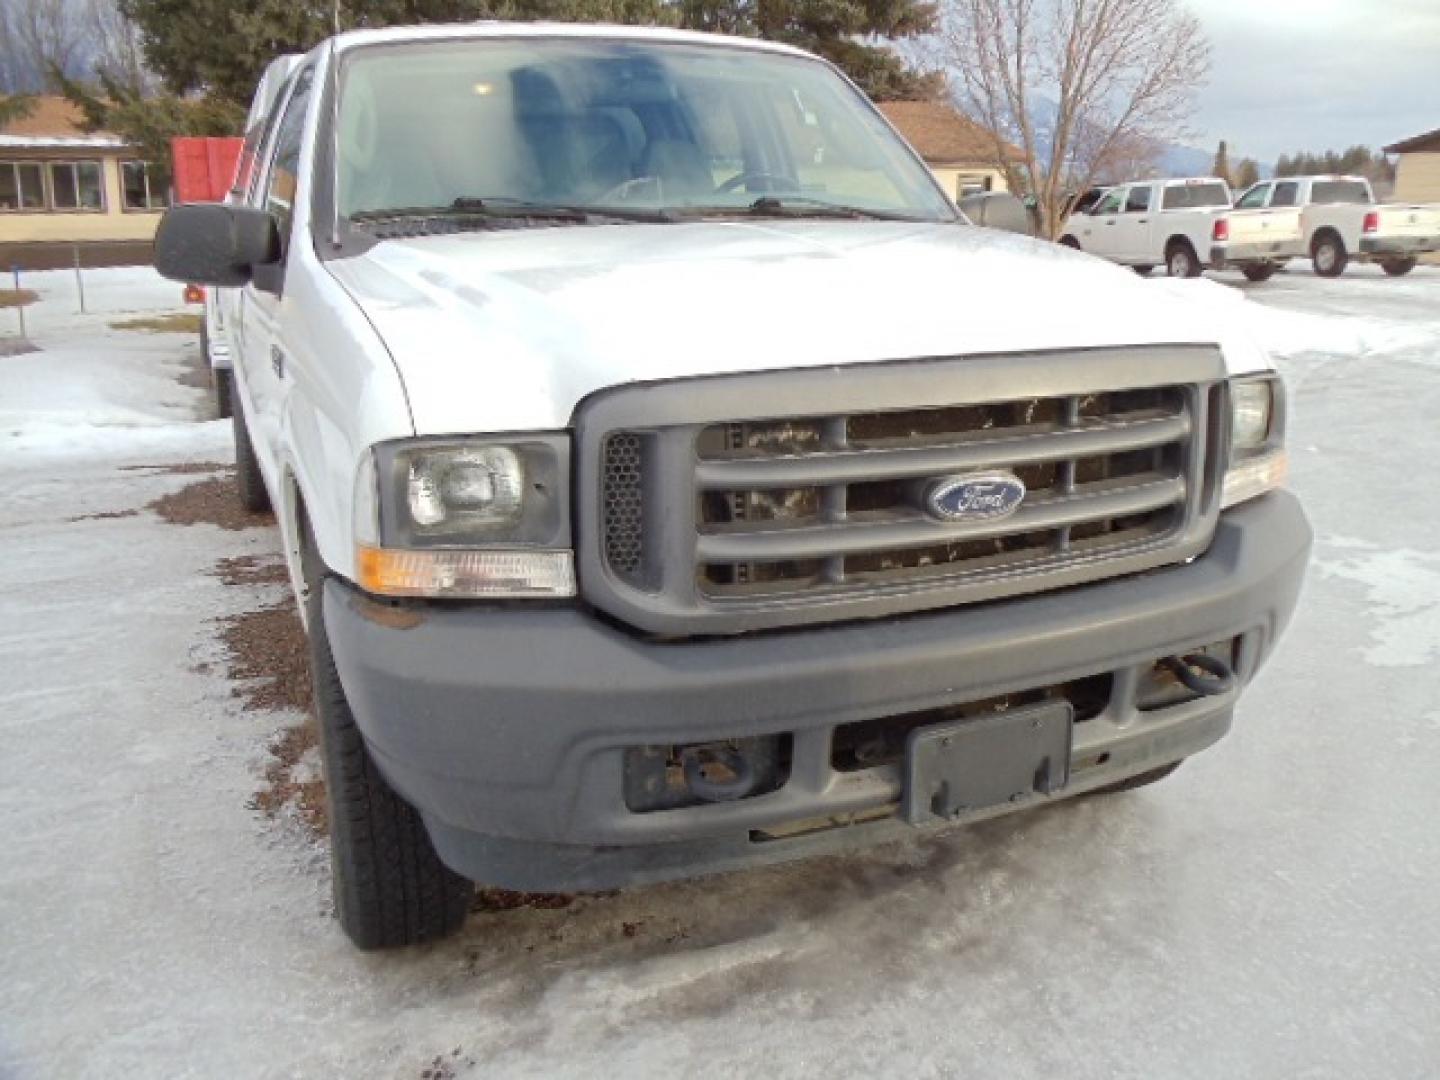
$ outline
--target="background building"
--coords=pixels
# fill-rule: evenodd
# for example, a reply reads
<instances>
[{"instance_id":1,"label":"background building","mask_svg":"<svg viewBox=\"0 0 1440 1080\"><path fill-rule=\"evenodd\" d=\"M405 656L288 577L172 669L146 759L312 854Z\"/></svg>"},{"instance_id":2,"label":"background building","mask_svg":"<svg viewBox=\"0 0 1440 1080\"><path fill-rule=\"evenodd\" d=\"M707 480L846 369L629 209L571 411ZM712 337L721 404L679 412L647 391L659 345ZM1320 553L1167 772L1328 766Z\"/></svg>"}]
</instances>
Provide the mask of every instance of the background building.
<instances>
[{"instance_id":1,"label":"background building","mask_svg":"<svg viewBox=\"0 0 1440 1080\"><path fill-rule=\"evenodd\" d=\"M1440 202L1440 128L1430 132L1385 147L1385 153L1399 155L1393 198L1401 202Z\"/></svg>"},{"instance_id":2,"label":"background building","mask_svg":"<svg viewBox=\"0 0 1440 1080\"><path fill-rule=\"evenodd\" d=\"M78 253L83 266L149 263L155 231L168 194L153 183L150 171L123 141L108 133L82 131L80 110L61 97L39 96L30 115L0 127L0 268L40 269L71 265Z\"/></svg>"},{"instance_id":3,"label":"background building","mask_svg":"<svg viewBox=\"0 0 1440 1080\"><path fill-rule=\"evenodd\" d=\"M951 197L957 200L965 195L985 190L1006 191L1007 186L1003 172L995 164L994 136L947 104L927 101L894 101L879 103L878 107L927 163ZM1005 142L1004 149L1008 158L1016 160L1023 156L1018 148Z\"/></svg>"}]
</instances>

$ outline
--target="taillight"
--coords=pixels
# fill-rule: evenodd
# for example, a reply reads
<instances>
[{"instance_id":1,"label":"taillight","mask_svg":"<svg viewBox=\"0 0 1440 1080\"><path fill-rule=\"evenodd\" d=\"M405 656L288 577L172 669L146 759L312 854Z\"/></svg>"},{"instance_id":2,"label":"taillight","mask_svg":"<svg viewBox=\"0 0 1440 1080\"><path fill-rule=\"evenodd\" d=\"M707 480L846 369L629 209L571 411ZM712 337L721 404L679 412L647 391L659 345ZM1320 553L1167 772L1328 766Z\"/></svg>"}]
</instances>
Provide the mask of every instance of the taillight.
<instances>
[{"instance_id":1,"label":"taillight","mask_svg":"<svg viewBox=\"0 0 1440 1080\"><path fill-rule=\"evenodd\" d=\"M183 294L183 302L187 304L202 304L205 300L205 290L204 286L195 284L188 284L184 287Z\"/></svg>"},{"instance_id":2,"label":"taillight","mask_svg":"<svg viewBox=\"0 0 1440 1080\"><path fill-rule=\"evenodd\" d=\"M1377 211L1371 211L1366 213L1363 223L1363 232L1367 234L1375 233L1379 231L1379 216Z\"/></svg>"},{"instance_id":3,"label":"taillight","mask_svg":"<svg viewBox=\"0 0 1440 1080\"><path fill-rule=\"evenodd\" d=\"M1222 217L1216 219L1213 226L1212 239L1216 242L1221 242L1228 241L1229 237L1229 230L1228 219Z\"/></svg>"}]
</instances>

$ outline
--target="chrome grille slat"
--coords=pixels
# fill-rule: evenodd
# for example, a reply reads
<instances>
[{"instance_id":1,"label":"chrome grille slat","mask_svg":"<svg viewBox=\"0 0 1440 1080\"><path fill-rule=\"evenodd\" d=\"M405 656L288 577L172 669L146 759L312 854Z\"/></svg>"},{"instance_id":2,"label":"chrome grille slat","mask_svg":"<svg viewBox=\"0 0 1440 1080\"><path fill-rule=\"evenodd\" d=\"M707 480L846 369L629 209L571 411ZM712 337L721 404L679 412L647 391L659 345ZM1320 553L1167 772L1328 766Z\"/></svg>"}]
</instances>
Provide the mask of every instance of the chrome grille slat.
<instances>
[{"instance_id":1,"label":"chrome grille slat","mask_svg":"<svg viewBox=\"0 0 1440 1080\"><path fill-rule=\"evenodd\" d=\"M1099 518L1123 517L1171 506L1185 498L1186 481L1179 477L1093 494L1081 494L1045 500L1024 507L1013 516L1000 521L961 525L937 522L916 510L901 520L876 521L853 517L842 523L758 531L748 530L702 533L697 539L697 556L703 562L741 562L810 559L890 549L903 549L994 537L1077 524Z\"/></svg>"},{"instance_id":2,"label":"chrome grille slat","mask_svg":"<svg viewBox=\"0 0 1440 1080\"><path fill-rule=\"evenodd\" d=\"M696 483L704 490L787 488L852 483L883 479L909 479L984 468L1042 463L1164 446L1190 436L1191 418L1184 414L1144 420L1096 424L1038 434L1016 435L970 443L933 447L835 451L761 458L701 459L695 469Z\"/></svg>"}]
</instances>

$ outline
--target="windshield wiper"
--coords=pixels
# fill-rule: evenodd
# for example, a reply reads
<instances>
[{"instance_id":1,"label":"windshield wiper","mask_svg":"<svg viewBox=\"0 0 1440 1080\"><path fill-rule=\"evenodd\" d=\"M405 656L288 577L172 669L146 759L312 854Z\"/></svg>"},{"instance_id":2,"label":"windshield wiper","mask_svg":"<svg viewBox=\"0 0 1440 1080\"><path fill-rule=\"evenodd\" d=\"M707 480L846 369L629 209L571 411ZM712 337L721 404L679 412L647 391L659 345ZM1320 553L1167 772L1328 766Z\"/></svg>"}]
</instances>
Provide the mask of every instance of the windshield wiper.
<instances>
[{"instance_id":1,"label":"windshield wiper","mask_svg":"<svg viewBox=\"0 0 1440 1080\"><path fill-rule=\"evenodd\" d=\"M349 217L354 222L374 222L408 218L462 217L512 221L529 219L538 221L588 224L603 220L656 222L674 220L674 216L665 211L612 207L603 207L537 202L506 196L460 196L447 205L399 207L359 211Z\"/></svg>"},{"instance_id":2,"label":"windshield wiper","mask_svg":"<svg viewBox=\"0 0 1440 1080\"><path fill-rule=\"evenodd\" d=\"M747 205L737 206L709 206L683 207L683 212L704 216L740 215L760 217L795 218L826 218L915 222L923 219L899 213L831 202L810 197L794 195L763 195Z\"/></svg>"}]
</instances>

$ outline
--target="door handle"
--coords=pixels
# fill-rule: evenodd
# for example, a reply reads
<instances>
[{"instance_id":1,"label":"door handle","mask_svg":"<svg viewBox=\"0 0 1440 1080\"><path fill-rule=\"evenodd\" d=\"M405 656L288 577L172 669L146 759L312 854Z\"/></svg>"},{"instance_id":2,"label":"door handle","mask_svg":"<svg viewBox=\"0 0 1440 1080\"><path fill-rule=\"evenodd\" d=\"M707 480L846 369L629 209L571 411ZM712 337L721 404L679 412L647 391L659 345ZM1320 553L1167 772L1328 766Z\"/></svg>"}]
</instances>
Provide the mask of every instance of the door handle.
<instances>
[{"instance_id":1,"label":"door handle","mask_svg":"<svg viewBox=\"0 0 1440 1080\"><path fill-rule=\"evenodd\" d=\"M270 347L270 355L272 370L277 378L284 378L285 356L282 350L277 346L272 344Z\"/></svg>"},{"instance_id":2,"label":"door handle","mask_svg":"<svg viewBox=\"0 0 1440 1080\"><path fill-rule=\"evenodd\" d=\"M1147 224L1149 220L1145 218L1137 219L1137 223L1142 224Z\"/></svg>"}]
</instances>

